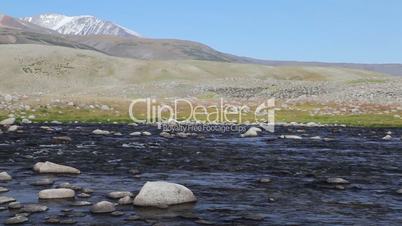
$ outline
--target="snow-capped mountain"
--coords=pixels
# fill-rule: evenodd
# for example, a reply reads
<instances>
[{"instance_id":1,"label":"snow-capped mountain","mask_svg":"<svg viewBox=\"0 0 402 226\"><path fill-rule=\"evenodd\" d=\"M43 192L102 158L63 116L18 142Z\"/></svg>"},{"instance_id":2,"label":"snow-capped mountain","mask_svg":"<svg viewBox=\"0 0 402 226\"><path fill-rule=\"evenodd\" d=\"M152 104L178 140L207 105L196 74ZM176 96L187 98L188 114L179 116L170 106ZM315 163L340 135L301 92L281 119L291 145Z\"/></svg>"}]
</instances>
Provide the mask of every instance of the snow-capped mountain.
<instances>
[{"instance_id":1,"label":"snow-capped mountain","mask_svg":"<svg viewBox=\"0 0 402 226\"><path fill-rule=\"evenodd\" d=\"M107 21L102 20L93 16L68 16L57 14L43 14L37 16L31 17L27 17L21 19L23 20L35 24L42 27L50 29L62 34L69 35L110 35L124 37L134 37L132 36L140 37L140 35L133 31L114 23Z\"/></svg>"}]
</instances>

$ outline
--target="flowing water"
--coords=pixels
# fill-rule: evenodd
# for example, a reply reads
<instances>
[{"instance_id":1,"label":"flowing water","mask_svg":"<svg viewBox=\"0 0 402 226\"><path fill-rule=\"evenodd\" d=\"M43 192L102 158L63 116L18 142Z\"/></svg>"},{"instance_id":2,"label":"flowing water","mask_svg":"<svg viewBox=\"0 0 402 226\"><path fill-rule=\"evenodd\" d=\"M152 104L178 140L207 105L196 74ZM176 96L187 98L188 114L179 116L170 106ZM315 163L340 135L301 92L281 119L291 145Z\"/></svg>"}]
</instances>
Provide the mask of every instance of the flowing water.
<instances>
[{"instance_id":1,"label":"flowing water","mask_svg":"<svg viewBox=\"0 0 402 226\"><path fill-rule=\"evenodd\" d=\"M160 137L157 128L151 126L103 125L53 125L54 131L42 130L39 125L24 126L22 132L0 134L0 171L6 171L13 176L13 181L0 185L9 188L9 192L0 194L13 197L22 203L40 203L49 207L48 211L30 215L28 225L43 225L47 216L76 221L78 225L196 225L209 223L215 225L402 225L402 195L396 192L402 185L402 156L401 129L382 129L323 127L277 127L275 133L263 132L261 136L253 138L240 138L238 133L205 133L195 137L168 139ZM112 191L132 191L135 195L146 181L164 180L181 184L191 189L198 198L198 203L174 206L167 209L140 208L129 205L116 207L125 215L117 217L109 215L94 215L89 212L89 207L72 207L73 200L44 201L38 200L38 191L49 187L36 187L29 184L47 176L56 180L54 186L66 182L95 191L90 198L75 198L94 203L107 199L106 194ZM49 161L75 167L81 170L81 174L77 176L38 175L32 171L32 166L38 161ZM328 177L341 177L351 182L342 189L325 182ZM90 133L97 128L119 132L124 135L101 136ZM0 212L0 224L18 211L4 210ZM70 136L72 141L65 144L55 143L54 136ZM136 131L151 131L152 136L133 137L127 134ZM302 135L302 140L277 138L282 134ZM387 131L392 131L394 140L388 141L382 140ZM129 169L141 170L141 177L133 177ZM261 178L271 178L271 183L258 183ZM137 221L128 221L129 216L138 216ZM315 136L328 139L309 139Z\"/></svg>"}]
</instances>

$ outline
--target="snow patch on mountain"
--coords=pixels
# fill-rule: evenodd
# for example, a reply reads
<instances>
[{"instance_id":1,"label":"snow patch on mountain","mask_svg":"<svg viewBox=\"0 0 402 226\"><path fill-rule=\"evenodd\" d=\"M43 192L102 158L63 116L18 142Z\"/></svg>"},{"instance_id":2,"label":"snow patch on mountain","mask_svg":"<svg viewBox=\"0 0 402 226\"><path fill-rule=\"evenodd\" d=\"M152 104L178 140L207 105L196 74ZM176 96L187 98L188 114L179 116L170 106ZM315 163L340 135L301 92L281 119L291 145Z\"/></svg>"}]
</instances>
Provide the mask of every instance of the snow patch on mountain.
<instances>
[{"instance_id":1,"label":"snow patch on mountain","mask_svg":"<svg viewBox=\"0 0 402 226\"><path fill-rule=\"evenodd\" d=\"M67 16L59 14L43 14L36 16L32 17L28 17L22 18L22 20L56 31L62 34L69 35L109 35L125 37L130 37L134 36L139 37L141 36L136 32L114 23L107 21L102 20L93 16L86 15L82 16Z\"/></svg>"}]
</instances>

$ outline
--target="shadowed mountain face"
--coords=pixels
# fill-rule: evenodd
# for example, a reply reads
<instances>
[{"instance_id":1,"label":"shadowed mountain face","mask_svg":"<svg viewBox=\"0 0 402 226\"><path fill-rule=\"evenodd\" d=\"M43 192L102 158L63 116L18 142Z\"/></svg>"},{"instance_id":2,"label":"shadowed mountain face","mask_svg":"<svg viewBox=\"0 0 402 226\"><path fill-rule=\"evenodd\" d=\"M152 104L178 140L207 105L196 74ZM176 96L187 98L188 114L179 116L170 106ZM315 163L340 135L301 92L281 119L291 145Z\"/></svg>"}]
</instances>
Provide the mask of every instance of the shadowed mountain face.
<instances>
[{"instance_id":1,"label":"shadowed mountain face","mask_svg":"<svg viewBox=\"0 0 402 226\"><path fill-rule=\"evenodd\" d=\"M90 16L78 17L68 17L61 15L50 17L28 17L23 20L0 14L0 44L41 44L93 50L114 56L137 59L150 60L198 60L239 63L258 64L273 66L310 66L347 68L365 70L394 75L402 76L402 64L359 64L337 63L306 62L261 60L245 57L241 57L220 52L200 43L182 40L166 39L147 39L136 36L137 33L115 24L111 24Z\"/></svg>"}]
</instances>

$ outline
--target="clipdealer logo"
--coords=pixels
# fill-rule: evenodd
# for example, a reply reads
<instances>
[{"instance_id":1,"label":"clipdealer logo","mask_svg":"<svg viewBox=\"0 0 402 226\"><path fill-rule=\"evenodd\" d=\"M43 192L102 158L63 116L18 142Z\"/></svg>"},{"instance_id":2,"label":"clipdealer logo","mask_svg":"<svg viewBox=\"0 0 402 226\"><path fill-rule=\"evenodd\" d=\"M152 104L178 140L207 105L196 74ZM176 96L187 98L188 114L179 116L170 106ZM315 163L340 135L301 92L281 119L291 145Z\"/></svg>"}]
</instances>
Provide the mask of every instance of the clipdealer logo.
<instances>
[{"instance_id":1,"label":"clipdealer logo","mask_svg":"<svg viewBox=\"0 0 402 226\"><path fill-rule=\"evenodd\" d=\"M203 131L217 131L218 129L207 128L205 125L220 124L220 125L231 124L235 124L240 125L244 123L252 121L261 125L266 131L274 132L275 128L275 98L268 99L253 108L253 107L246 105L238 105L230 104L222 98L216 103L206 105L196 104L187 99L180 98L172 100L172 104L160 104L157 99L151 98L144 98L132 100L129 109L129 115L132 121L136 123L158 123L159 127L164 124L193 122L207 123L202 126ZM238 127L232 126L231 129L223 129L223 131L233 131L235 127L237 131L242 131Z\"/></svg>"}]
</instances>

